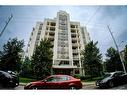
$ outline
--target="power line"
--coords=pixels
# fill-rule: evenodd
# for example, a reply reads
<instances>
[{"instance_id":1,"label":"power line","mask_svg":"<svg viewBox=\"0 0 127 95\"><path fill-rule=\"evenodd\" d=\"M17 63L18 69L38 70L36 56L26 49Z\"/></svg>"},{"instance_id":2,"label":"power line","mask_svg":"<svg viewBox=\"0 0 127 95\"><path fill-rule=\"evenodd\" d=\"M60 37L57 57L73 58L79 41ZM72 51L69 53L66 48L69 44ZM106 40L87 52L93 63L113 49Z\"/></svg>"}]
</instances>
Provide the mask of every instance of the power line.
<instances>
[{"instance_id":1,"label":"power line","mask_svg":"<svg viewBox=\"0 0 127 95\"><path fill-rule=\"evenodd\" d=\"M99 6L93 14L88 20L86 24L87 25L92 19L94 17L101 7Z\"/></svg>"},{"instance_id":2,"label":"power line","mask_svg":"<svg viewBox=\"0 0 127 95\"><path fill-rule=\"evenodd\" d=\"M8 21L5 21L6 24L3 29L0 33L0 37L1 37L6 28L13 16L12 13L11 15L8 19Z\"/></svg>"}]
</instances>

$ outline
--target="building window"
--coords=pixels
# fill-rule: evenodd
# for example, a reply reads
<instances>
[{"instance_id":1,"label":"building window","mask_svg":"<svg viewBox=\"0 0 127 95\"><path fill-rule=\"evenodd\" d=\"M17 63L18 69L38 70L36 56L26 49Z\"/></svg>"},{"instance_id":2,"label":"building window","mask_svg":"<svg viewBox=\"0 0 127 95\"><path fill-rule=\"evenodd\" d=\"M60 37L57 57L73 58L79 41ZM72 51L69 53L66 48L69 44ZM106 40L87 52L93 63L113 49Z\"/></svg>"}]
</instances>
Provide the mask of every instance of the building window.
<instances>
[{"instance_id":1,"label":"building window","mask_svg":"<svg viewBox=\"0 0 127 95\"><path fill-rule=\"evenodd\" d=\"M48 30L48 27L46 27L46 30Z\"/></svg>"},{"instance_id":2,"label":"building window","mask_svg":"<svg viewBox=\"0 0 127 95\"><path fill-rule=\"evenodd\" d=\"M54 27L50 27L50 31L55 31L55 28Z\"/></svg>"},{"instance_id":3,"label":"building window","mask_svg":"<svg viewBox=\"0 0 127 95\"><path fill-rule=\"evenodd\" d=\"M49 22L47 22L47 25L49 25Z\"/></svg>"},{"instance_id":4,"label":"building window","mask_svg":"<svg viewBox=\"0 0 127 95\"><path fill-rule=\"evenodd\" d=\"M41 33L41 31L38 31L38 35L42 34Z\"/></svg>"},{"instance_id":5,"label":"building window","mask_svg":"<svg viewBox=\"0 0 127 95\"><path fill-rule=\"evenodd\" d=\"M30 47L30 44L28 44L28 47Z\"/></svg>"},{"instance_id":6,"label":"building window","mask_svg":"<svg viewBox=\"0 0 127 95\"><path fill-rule=\"evenodd\" d=\"M74 30L71 30L71 33L76 33L76 30L72 29Z\"/></svg>"},{"instance_id":7,"label":"building window","mask_svg":"<svg viewBox=\"0 0 127 95\"><path fill-rule=\"evenodd\" d=\"M51 21L51 26L56 26L56 23L52 22Z\"/></svg>"},{"instance_id":8,"label":"building window","mask_svg":"<svg viewBox=\"0 0 127 95\"><path fill-rule=\"evenodd\" d=\"M76 35L71 35L72 38L76 38Z\"/></svg>"},{"instance_id":9,"label":"building window","mask_svg":"<svg viewBox=\"0 0 127 95\"><path fill-rule=\"evenodd\" d=\"M33 32L31 32L31 36L33 36Z\"/></svg>"},{"instance_id":10,"label":"building window","mask_svg":"<svg viewBox=\"0 0 127 95\"><path fill-rule=\"evenodd\" d=\"M42 26L39 26L39 30L42 30Z\"/></svg>"},{"instance_id":11,"label":"building window","mask_svg":"<svg viewBox=\"0 0 127 95\"><path fill-rule=\"evenodd\" d=\"M75 25L71 25L71 28L75 28Z\"/></svg>"}]
</instances>

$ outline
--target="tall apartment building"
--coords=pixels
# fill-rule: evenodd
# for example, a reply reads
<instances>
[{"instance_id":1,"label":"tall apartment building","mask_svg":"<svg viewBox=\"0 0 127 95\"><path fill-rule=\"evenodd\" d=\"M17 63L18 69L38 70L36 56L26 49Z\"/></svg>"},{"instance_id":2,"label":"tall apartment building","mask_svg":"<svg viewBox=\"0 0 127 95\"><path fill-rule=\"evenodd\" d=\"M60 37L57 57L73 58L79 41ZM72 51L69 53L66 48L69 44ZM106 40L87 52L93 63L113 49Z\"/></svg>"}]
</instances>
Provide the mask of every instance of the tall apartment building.
<instances>
[{"instance_id":1,"label":"tall apartment building","mask_svg":"<svg viewBox=\"0 0 127 95\"><path fill-rule=\"evenodd\" d=\"M39 43L41 39L50 39L52 43L53 57L52 73L55 74L61 74L64 70L64 74L72 74L76 73L77 74L81 74L81 76L84 72L82 67L81 56L81 50L83 50L85 45L90 41L90 37L88 31L87 33L86 27L82 27L79 22L76 22L70 21L70 17L69 14L64 11L60 11L57 13L57 17L53 19L45 19L44 22L37 22L36 26L34 27L32 32L31 33L30 39L28 45L28 56L30 59L32 55L34 50Z\"/></svg>"}]
</instances>

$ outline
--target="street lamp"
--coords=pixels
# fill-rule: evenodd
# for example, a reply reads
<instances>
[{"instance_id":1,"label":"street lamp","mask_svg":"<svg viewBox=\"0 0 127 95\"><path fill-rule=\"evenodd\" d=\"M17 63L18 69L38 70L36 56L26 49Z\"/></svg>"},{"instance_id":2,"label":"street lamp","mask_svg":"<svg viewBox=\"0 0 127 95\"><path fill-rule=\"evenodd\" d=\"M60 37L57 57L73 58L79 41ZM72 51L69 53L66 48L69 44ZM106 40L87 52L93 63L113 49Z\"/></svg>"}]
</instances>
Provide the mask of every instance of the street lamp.
<instances>
[{"instance_id":1,"label":"street lamp","mask_svg":"<svg viewBox=\"0 0 127 95\"><path fill-rule=\"evenodd\" d=\"M122 64L123 70L126 74L126 70L125 67L124 62L121 55L117 44L113 35L109 26L107 25L109 31L111 35L115 45L117 50Z\"/></svg>"}]
</instances>

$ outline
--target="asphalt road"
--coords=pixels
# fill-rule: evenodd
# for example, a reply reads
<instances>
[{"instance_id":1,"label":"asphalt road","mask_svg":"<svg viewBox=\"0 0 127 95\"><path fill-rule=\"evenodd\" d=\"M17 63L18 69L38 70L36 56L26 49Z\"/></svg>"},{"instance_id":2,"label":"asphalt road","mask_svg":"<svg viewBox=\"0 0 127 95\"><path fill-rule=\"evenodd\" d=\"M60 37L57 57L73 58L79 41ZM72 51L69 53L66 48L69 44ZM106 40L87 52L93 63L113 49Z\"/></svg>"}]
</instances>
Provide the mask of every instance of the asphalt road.
<instances>
[{"instance_id":1,"label":"asphalt road","mask_svg":"<svg viewBox=\"0 0 127 95\"><path fill-rule=\"evenodd\" d=\"M21 85L18 86L14 88L0 88L0 90L24 90L24 86L19 86Z\"/></svg>"},{"instance_id":2,"label":"asphalt road","mask_svg":"<svg viewBox=\"0 0 127 95\"><path fill-rule=\"evenodd\" d=\"M94 85L89 85L91 86L82 86L84 87L80 90L102 90L98 88ZM119 86L113 88L107 89L105 90L127 90L127 84ZM15 87L15 88L1 89L2 90L24 90L24 86L18 85L20 86Z\"/></svg>"},{"instance_id":3,"label":"asphalt road","mask_svg":"<svg viewBox=\"0 0 127 95\"><path fill-rule=\"evenodd\" d=\"M114 89L118 90L116 89L121 90L119 89L123 90L127 90L127 84L124 85L112 88L112 90L116 90Z\"/></svg>"}]
</instances>

